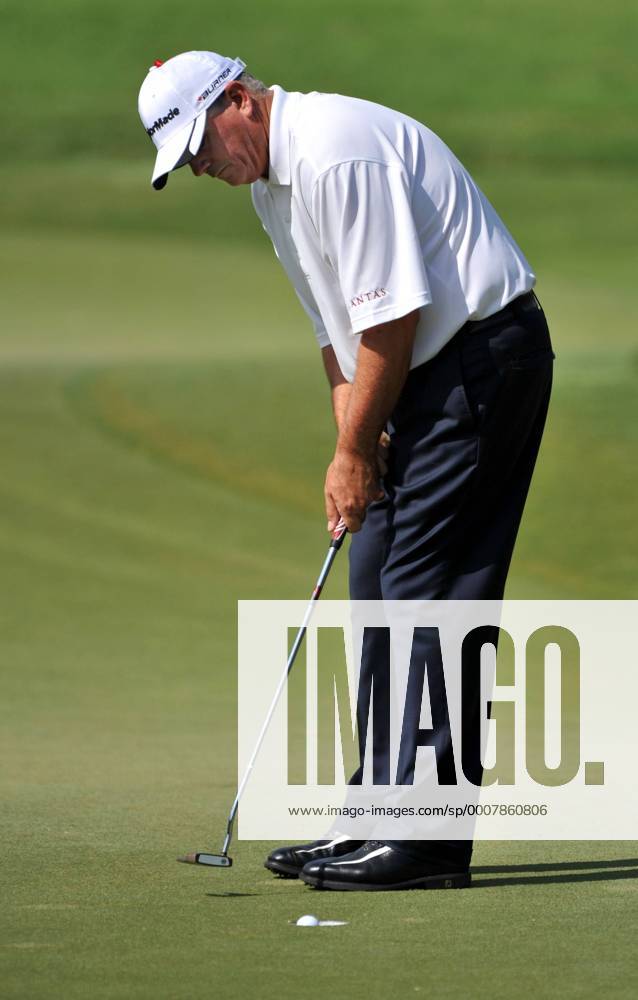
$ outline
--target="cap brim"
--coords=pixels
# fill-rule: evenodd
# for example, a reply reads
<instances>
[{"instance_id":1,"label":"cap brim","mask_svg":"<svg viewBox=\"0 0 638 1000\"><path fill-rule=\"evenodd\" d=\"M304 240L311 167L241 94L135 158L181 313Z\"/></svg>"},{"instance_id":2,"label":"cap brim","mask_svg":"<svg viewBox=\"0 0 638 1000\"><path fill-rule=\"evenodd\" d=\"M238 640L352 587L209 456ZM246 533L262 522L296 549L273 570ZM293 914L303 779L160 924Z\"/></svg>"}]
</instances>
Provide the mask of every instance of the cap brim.
<instances>
[{"instance_id":1,"label":"cap brim","mask_svg":"<svg viewBox=\"0 0 638 1000\"><path fill-rule=\"evenodd\" d=\"M199 115L171 137L158 151L153 171L151 182L154 189L159 190L165 187L170 172L186 164L198 151L202 141L205 128L207 108L199 114Z\"/></svg>"}]
</instances>

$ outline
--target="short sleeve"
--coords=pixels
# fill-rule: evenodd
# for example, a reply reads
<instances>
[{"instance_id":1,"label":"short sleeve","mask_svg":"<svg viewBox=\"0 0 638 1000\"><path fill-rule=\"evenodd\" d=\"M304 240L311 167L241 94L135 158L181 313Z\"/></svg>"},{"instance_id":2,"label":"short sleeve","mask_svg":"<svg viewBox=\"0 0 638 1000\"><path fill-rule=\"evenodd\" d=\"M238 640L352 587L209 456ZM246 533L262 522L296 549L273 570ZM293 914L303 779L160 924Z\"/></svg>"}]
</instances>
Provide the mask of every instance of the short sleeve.
<instances>
[{"instance_id":1,"label":"short sleeve","mask_svg":"<svg viewBox=\"0 0 638 1000\"><path fill-rule=\"evenodd\" d=\"M298 283L295 283L295 292L303 308L310 319L313 326L315 336L320 348L327 347L330 343L330 339L320 314L309 285L303 273Z\"/></svg>"},{"instance_id":2,"label":"short sleeve","mask_svg":"<svg viewBox=\"0 0 638 1000\"><path fill-rule=\"evenodd\" d=\"M323 257L336 274L353 331L358 334L375 325L399 318L432 301L420 243L411 208L408 179L400 165L390 165L374 161L356 160L335 165L319 176L312 191L311 212L319 237Z\"/></svg>"}]
</instances>

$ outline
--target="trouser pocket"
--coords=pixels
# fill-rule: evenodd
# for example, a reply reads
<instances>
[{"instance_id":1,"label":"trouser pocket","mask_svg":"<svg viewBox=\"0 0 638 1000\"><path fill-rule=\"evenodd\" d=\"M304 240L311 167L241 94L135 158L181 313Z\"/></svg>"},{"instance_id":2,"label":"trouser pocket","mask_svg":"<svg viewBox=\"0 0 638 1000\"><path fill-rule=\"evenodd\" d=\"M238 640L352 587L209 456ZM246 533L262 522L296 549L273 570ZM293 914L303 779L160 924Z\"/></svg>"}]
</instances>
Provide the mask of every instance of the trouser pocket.
<instances>
[{"instance_id":1,"label":"trouser pocket","mask_svg":"<svg viewBox=\"0 0 638 1000\"><path fill-rule=\"evenodd\" d=\"M495 332L489 339L489 349L495 365L500 372L522 371L545 365L555 357L546 320L543 312L539 310L533 313L521 314L516 321L511 322Z\"/></svg>"}]
</instances>

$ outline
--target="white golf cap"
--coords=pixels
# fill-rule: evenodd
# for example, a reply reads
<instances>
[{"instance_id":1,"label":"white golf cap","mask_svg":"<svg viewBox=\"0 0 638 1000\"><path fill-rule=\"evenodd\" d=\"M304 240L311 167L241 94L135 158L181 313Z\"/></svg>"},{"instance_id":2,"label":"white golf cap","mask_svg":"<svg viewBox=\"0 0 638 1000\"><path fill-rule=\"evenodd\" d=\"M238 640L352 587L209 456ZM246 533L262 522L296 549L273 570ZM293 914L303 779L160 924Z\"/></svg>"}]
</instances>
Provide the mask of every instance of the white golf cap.
<instances>
[{"instance_id":1,"label":"white golf cap","mask_svg":"<svg viewBox=\"0 0 638 1000\"><path fill-rule=\"evenodd\" d=\"M151 183L155 189L163 188L171 171L185 164L199 149L204 133L207 109L221 96L227 83L235 79L244 71L245 63L239 59L231 59L208 51L193 51L180 54L164 62L158 61L150 69L140 89L138 107L141 121L158 150Z\"/></svg>"}]
</instances>

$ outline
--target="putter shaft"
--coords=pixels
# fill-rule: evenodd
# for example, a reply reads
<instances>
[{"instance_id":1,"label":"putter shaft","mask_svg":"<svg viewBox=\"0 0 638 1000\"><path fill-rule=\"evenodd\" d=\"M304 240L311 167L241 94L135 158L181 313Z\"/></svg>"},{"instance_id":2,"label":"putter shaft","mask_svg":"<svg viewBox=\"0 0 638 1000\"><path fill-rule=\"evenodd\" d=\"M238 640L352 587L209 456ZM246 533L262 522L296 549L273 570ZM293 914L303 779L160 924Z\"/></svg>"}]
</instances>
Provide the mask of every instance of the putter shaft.
<instances>
[{"instance_id":1,"label":"putter shaft","mask_svg":"<svg viewBox=\"0 0 638 1000\"><path fill-rule=\"evenodd\" d=\"M226 832L221 855L216 855L204 852L195 852L177 858L182 863L207 865L217 867L230 867L233 861L228 855L240 799L249 779L269 726L305 635L316 602L319 598L337 553L341 546L347 532L347 528L342 518L332 533L332 540L311 597L287 660L286 667L278 684L269 709L256 742L253 752L247 765L228 817Z\"/></svg>"}]
</instances>

